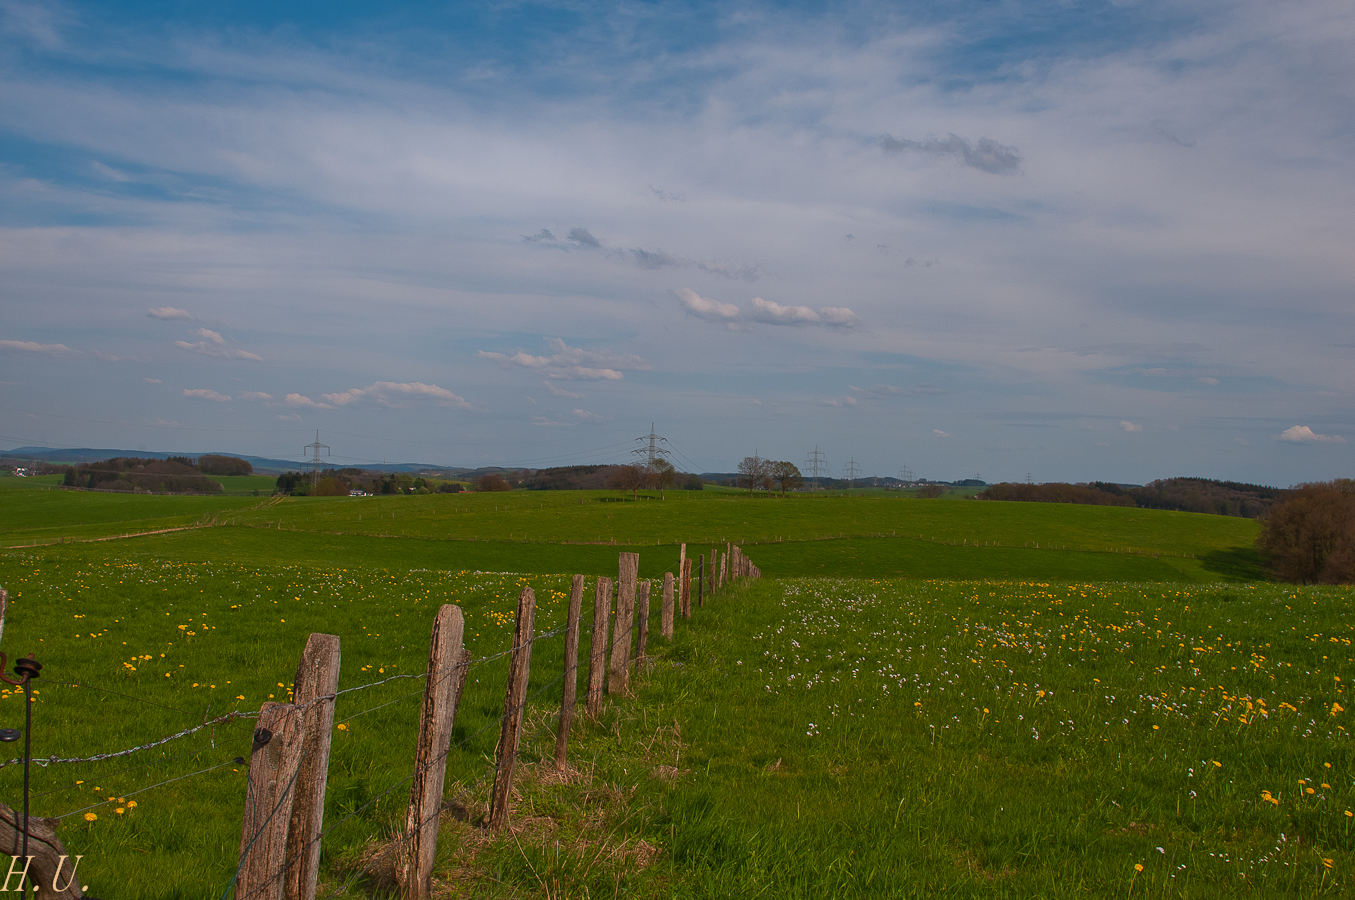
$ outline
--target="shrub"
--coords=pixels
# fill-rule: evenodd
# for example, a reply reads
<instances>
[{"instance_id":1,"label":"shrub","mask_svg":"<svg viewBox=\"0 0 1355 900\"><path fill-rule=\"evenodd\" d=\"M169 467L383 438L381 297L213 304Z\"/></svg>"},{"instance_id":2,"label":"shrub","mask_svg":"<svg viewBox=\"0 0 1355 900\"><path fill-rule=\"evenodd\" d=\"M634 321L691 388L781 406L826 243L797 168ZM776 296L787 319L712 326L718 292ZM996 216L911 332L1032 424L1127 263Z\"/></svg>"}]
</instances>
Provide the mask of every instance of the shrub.
<instances>
[{"instance_id":1,"label":"shrub","mask_svg":"<svg viewBox=\"0 0 1355 900\"><path fill-rule=\"evenodd\" d=\"M482 492L511 491L512 487L502 476L495 473L490 473L483 476L479 481L478 490Z\"/></svg>"},{"instance_id":2,"label":"shrub","mask_svg":"<svg viewBox=\"0 0 1355 900\"><path fill-rule=\"evenodd\" d=\"M1257 541L1258 548L1269 556L1272 571L1283 580L1301 583L1345 584L1355 582L1355 480L1341 479L1327 483L1305 484L1287 498L1275 504L1262 521L1262 532Z\"/></svg>"}]
</instances>

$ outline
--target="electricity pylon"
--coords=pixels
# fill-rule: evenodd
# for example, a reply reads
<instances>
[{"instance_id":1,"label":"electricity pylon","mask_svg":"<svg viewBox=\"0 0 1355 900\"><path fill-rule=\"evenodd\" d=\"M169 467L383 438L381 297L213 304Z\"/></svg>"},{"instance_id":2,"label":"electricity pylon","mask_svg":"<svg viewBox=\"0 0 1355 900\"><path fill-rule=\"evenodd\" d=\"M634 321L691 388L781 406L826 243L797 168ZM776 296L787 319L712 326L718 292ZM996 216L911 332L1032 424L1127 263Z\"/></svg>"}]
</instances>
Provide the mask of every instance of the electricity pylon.
<instances>
[{"instance_id":1,"label":"electricity pylon","mask_svg":"<svg viewBox=\"0 0 1355 900\"><path fill-rule=\"evenodd\" d=\"M315 441L303 447L303 453L307 450L311 451L312 457L303 464L311 468L311 480L312 490L318 486L319 475L323 464L320 459L319 451L323 448L326 452L326 456L330 456L330 447L319 442L317 429Z\"/></svg>"},{"instance_id":2,"label":"electricity pylon","mask_svg":"<svg viewBox=\"0 0 1355 900\"><path fill-rule=\"evenodd\" d=\"M818 480L820 475L827 476L828 470L826 455L819 451L817 447L810 453L805 462L806 472L812 480L814 490L819 490Z\"/></svg>"},{"instance_id":3,"label":"electricity pylon","mask_svg":"<svg viewBox=\"0 0 1355 900\"><path fill-rule=\"evenodd\" d=\"M860 470L853 457L849 462L845 473L848 481L848 489L852 488L855 477L856 478Z\"/></svg>"},{"instance_id":4,"label":"electricity pylon","mask_svg":"<svg viewBox=\"0 0 1355 900\"><path fill-rule=\"evenodd\" d=\"M632 451L633 455L645 457L645 467L652 470L657 460L662 459L668 460L671 452L664 447L659 446L659 443L667 443L666 438L657 435L654 431L654 423L651 423L651 429L650 434L634 439L643 445Z\"/></svg>"}]
</instances>

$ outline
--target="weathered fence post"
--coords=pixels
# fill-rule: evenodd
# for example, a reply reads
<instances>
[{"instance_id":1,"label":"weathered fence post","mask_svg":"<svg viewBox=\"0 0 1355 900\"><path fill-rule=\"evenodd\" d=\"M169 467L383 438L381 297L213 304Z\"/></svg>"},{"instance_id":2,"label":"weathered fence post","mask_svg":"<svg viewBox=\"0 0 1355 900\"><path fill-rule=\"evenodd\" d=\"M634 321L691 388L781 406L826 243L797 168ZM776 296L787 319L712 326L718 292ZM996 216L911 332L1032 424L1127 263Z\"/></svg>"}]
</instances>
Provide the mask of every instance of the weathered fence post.
<instances>
[{"instance_id":1,"label":"weathered fence post","mask_svg":"<svg viewBox=\"0 0 1355 900\"><path fill-rule=\"evenodd\" d=\"M291 818L293 793L300 766L305 737L302 713L292 704L270 703L262 704L255 731L248 773L247 801L243 817L239 872L235 886L236 900L280 900L283 894L288 832Z\"/></svg>"},{"instance_id":2,"label":"weathered fence post","mask_svg":"<svg viewBox=\"0 0 1355 900\"><path fill-rule=\"evenodd\" d=\"M585 576L576 574L573 578L567 617L563 688L555 754L555 764L557 771L563 772L567 766L567 746L577 698L577 677L579 638L582 598L585 586Z\"/></svg>"},{"instance_id":3,"label":"weathered fence post","mask_svg":"<svg viewBox=\"0 0 1355 900\"><path fill-rule=\"evenodd\" d=\"M718 549L712 549L710 553L709 578L710 583L709 590L713 596L717 588L718 574Z\"/></svg>"},{"instance_id":4,"label":"weathered fence post","mask_svg":"<svg viewBox=\"0 0 1355 900\"><path fill-rule=\"evenodd\" d=\"M23 883L18 884L18 891L23 891L29 883L34 887L34 897L49 898L53 900L78 900L83 896L73 867L65 888L58 885L58 880L67 877L65 869L71 868L70 855L56 834L60 819L29 816L27 820L28 854L27 878L23 878L12 863L3 883L5 891L9 891L10 880L17 874ZM15 863L21 857L25 820L21 814L0 803L0 852L13 857ZM48 890L49 883L57 890Z\"/></svg>"},{"instance_id":5,"label":"weathered fence post","mask_svg":"<svg viewBox=\"0 0 1355 900\"><path fill-rule=\"evenodd\" d=\"M719 574L720 584L722 588L728 584L729 578L729 556L727 552L722 552L721 557Z\"/></svg>"},{"instance_id":6,"label":"weathered fence post","mask_svg":"<svg viewBox=\"0 0 1355 900\"><path fill-rule=\"evenodd\" d=\"M637 664L642 670L646 665L645 659L649 632L649 603L651 583L648 579L639 583L637 587L636 605L637 639L635 658Z\"/></svg>"},{"instance_id":7,"label":"weathered fence post","mask_svg":"<svg viewBox=\"0 0 1355 900\"><path fill-rule=\"evenodd\" d=\"M674 579L671 571L664 574L660 622L661 636L668 640L672 640L674 629Z\"/></svg>"},{"instance_id":8,"label":"weathered fence post","mask_svg":"<svg viewBox=\"0 0 1355 900\"><path fill-rule=\"evenodd\" d=\"M629 688L630 665L632 650L632 636L639 554L622 552L619 556L619 572L615 622L613 623L610 672L608 684L608 693L614 695L625 694Z\"/></svg>"},{"instance_id":9,"label":"weathered fence post","mask_svg":"<svg viewBox=\"0 0 1355 900\"><path fill-rule=\"evenodd\" d=\"M8 593L2 588L0 588L0 639L3 635L4 620L8 602Z\"/></svg>"},{"instance_id":10,"label":"weathered fence post","mask_svg":"<svg viewBox=\"0 0 1355 900\"><path fill-rule=\"evenodd\" d=\"M704 598L705 574L704 570L705 564L705 557L702 553L698 558L698 571L694 577L697 586L698 602L698 607L704 607Z\"/></svg>"},{"instance_id":11,"label":"weathered fence post","mask_svg":"<svg viewBox=\"0 0 1355 900\"><path fill-rule=\"evenodd\" d=\"M682 618L691 619L691 559L682 559L679 581L679 605Z\"/></svg>"},{"instance_id":12,"label":"weathered fence post","mask_svg":"<svg viewBox=\"0 0 1355 900\"><path fill-rule=\"evenodd\" d=\"M612 602L611 590L612 584L609 578L599 577L597 581L593 614L593 628L590 640L590 648L586 710L589 716L595 718L600 714L606 670L609 630L609 620Z\"/></svg>"},{"instance_id":13,"label":"weathered fence post","mask_svg":"<svg viewBox=\"0 0 1355 900\"><path fill-rule=\"evenodd\" d=\"M303 757L293 794L286 855L290 866L287 871L283 896L288 900L314 900L318 876L326 783L340 666L340 638L334 635L313 633L308 638L293 686L293 702L302 711L304 735Z\"/></svg>"},{"instance_id":14,"label":"weathered fence post","mask_svg":"<svg viewBox=\"0 0 1355 900\"><path fill-rule=\"evenodd\" d=\"M404 830L405 839L396 873L402 896L408 900L423 900L431 894L430 881L435 860L448 752L457 709L460 668L468 668L463 648L464 622L461 610L454 604L444 604L439 609L431 629L429 657L416 749L415 766Z\"/></svg>"},{"instance_id":15,"label":"weathered fence post","mask_svg":"<svg viewBox=\"0 0 1355 900\"><path fill-rule=\"evenodd\" d=\"M510 673L506 691L505 712L502 720L489 824L490 829L499 830L506 826L508 819L508 807L511 797L513 774L521 737L521 728L529 677L535 607L534 591L529 587L524 587L519 598L510 662Z\"/></svg>"}]
</instances>

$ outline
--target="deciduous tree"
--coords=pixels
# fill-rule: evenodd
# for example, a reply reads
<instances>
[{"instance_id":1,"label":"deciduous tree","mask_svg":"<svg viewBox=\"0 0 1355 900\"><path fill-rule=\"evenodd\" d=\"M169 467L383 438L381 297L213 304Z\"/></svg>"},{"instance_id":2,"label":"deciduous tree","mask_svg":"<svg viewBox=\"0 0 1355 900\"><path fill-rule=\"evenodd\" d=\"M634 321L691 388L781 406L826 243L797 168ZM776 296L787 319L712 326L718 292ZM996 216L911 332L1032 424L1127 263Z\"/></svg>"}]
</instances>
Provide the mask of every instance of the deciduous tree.
<instances>
[{"instance_id":1,"label":"deciduous tree","mask_svg":"<svg viewBox=\"0 0 1355 900\"><path fill-rule=\"evenodd\" d=\"M803 484L803 477L797 466L787 461L772 462L770 468L770 479L779 485L783 499L788 488L793 489Z\"/></svg>"},{"instance_id":2,"label":"deciduous tree","mask_svg":"<svg viewBox=\"0 0 1355 900\"><path fill-rule=\"evenodd\" d=\"M755 489L762 487L768 481L770 473L770 462L756 455L744 458L739 464L737 469L746 485L749 489L751 498Z\"/></svg>"},{"instance_id":3,"label":"deciduous tree","mask_svg":"<svg viewBox=\"0 0 1355 900\"><path fill-rule=\"evenodd\" d=\"M1355 480L1341 479L1328 483L1306 484L1285 499L1275 504L1262 520L1262 532L1257 542L1258 548L1268 555L1273 573L1282 579L1295 582L1339 584L1355 582Z\"/></svg>"}]
</instances>

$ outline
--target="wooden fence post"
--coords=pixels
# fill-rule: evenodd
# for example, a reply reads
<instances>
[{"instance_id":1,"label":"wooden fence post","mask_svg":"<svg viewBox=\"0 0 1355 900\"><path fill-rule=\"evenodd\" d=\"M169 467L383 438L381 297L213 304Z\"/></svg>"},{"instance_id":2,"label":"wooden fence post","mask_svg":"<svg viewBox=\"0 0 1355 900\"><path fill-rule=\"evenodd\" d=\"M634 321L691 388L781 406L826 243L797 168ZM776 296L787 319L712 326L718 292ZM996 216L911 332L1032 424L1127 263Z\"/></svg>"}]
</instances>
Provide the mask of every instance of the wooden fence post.
<instances>
[{"instance_id":1,"label":"wooden fence post","mask_svg":"<svg viewBox=\"0 0 1355 900\"><path fill-rule=\"evenodd\" d=\"M636 605L637 639L635 658L637 665L642 669L647 666L645 660L649 631L649 604L651 585L650 580L640 581L637 587Z\"/></svg>"},{"instance_id":2,"label":"wooden fence post","mask_svg":"<svg viewBox=\"0 0 1355 900\"><path fill-rule=\"evenodd\" d=\"M445 604L440 607L431 629L429 656L416 748L415 766L404 830L404 841L395 874L405 900L423 900L431 894L430 881L435 860L448 752L457 709L458 669L468 667L463 649L464 623L462 612L455 604Z\"/></svg>"},{"instance_id":3,"label":"wooden fence post","mask_svg":"<svg viewBox=\"0 0 1355 900\"><path fill-rule=\"evenodd\" d=\"M633 638L632 634L639 555L634 553L620 553L619 558L619 573L615 620L613 624L610 673L608 684L608 694L623 695L629 688L629 680Z\"/></svg>"},{"instance_id":4,"label":"wooden fence post","mask_svg":"<svg viewBox=\"0 0 1355 900\"><path fill-rule=\"evenodd\" d=\"M722 552L721 557L719 574L720 584L722 588L728 584L729 578L729 556L727 552Z\"/></svg>"},{"instance_id":5,"label":"wooden fence post","mask_svg":"<svg viewBox=\"0 0 1355 900\"><path fill-rule=\"evenodd\" d=\"M340 666L340 640L338 636L313 633L308 638L293 686L293 702L302 711L304 735L303 760L293 793L291 821L289 827L287 857L290 865L285 878L284 897L288 900L314 900L318 876L326 783Z\"/></svg>"},{"instance_id":6,"label":"wooden fence post","mask_svg":"<svg viewBox=\"0 0 1355 900\"><path fill-rule=\"evenodd\" d=\"M684 619L691 619L691 559L682 559L679 583L679 605L681 614Z\"/></svg>"},{"instance_id":7,"label":"wooden fence post","mask_svg":"<svg viewBox=\"0 0 1355 900\"><path fill-rule=\"evenodd\" d=\"M710 592L713 596L717 588L718 576L718 549L712 549L710 553L709 578L710 580Z\"/></svg>"},{"instance_id":8,"label":"wooden fence post","mask_svg":"<svg viewBox=\"0 0 1355 900\"><path fill-rule=\"evenodd\" d=\"M303 716L294 705L268 702L262 705L255 732L248 774L247 802L244 810L240 851L240 866L235 888L235 900L280 900L283 895L288 832L291 818L293 793L300 766L304 739Z\"/></svg>"},{"instance_id":9,"label":"wooden fence post","mask_svg":"<svg viewBox=\"0 0 1355 900\"><path fill-rule=\"evenodd\" d=\"M577 698L577 677L579 638L582 599L586 579L582 574L573 576L567 619L563 688L555 754L555 764L557 771L563 772L567 767L567 746Z\"/></svg>"},{"instance_id":10,"label":"wooden fence post","mask_svg":"<svg viewBox=\"0 0 1355 900\"><path fill-rule=\"evenodd\" d=\"M510 663L510 670L500 737L489 824L490 830L500 830L507 825L513 774L521 737L521 727L529 678L535 607L534 591L529 587L524 587L519 597Z\"/></svg>"},{"instance_id":11,"label":"wooden fence post","mask_svg":"<svg viewBox=\"0 0 1355 900\"><path fill-rule=\"evenodd\" d=\"M61 889L57 880L68 877L65 870L70 866L70 855L55 832L61 820L30 815L26 820L28 835L28 864L26 868L27 878L21 876L16 891L24 891L29 884L34 888L33 897L50 898L54 900L79 900L84 896L78 884L75 871L71 872L67 885ZM0 852L11 856L15 862L21 857L25 822L23 815L0 802ZM11 890L9 884L14 875L20 875L12 863L3 883L5 892ZM48 890L48 883L59 890Z\"/></svg>"},{"instance_id":12,"label":"wooden fence post","mask_svg":"<svg viewBox=\"0 0 1355 900\"><path fill-rule=\"evenodd\" d=\"M664 574L660 622L661 636L669 641L673 638L674 626L674 579L671 571Z\"/></svg>"},{"instance_id":13,"label":"wooden fence post","mask_svg":"<svg viewBox=\"0 0 1355 900\"><path fill-rule=\"evenodd\" d=\"M586 710L589 716L595 718L600 714L606 670L609 630L609 620L612 602L612 583L608 577L599 577L597 581L593 614L593 628L590 640L590 648Z\"/></svg>"}]
</instances>

